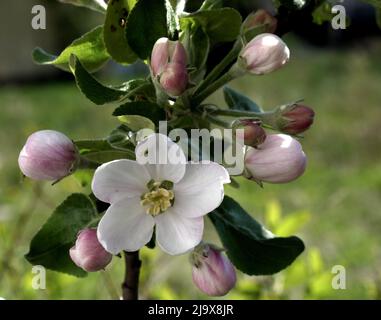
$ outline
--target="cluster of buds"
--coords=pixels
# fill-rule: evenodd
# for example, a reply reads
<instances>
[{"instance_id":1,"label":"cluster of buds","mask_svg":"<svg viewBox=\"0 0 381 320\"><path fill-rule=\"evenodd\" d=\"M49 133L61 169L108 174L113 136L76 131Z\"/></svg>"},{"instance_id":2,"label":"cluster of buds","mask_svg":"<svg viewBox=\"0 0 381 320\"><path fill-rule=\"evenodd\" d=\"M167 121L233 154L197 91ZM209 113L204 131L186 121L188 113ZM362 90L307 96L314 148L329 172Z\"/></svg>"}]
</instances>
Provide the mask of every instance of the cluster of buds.
<instances>
[{"instance_id":1,"label":"cluster of buds","mask_svg":"<svg viewBox=\"0 0 381 320\"><path fill-rule=\"evenodd\" d=\"M76 242L74 246L70 249L69 253L72 260L77 266L88 272L94 272L102 270L110 263L112 259L112 255L103 248L99 241L97 237L97 229L84 229L78 233Z\"/></svg>"},{"instance_id":2,"label":"cluster of buds","mask_svg":"<svg viewBox=\"0 0 381 320\"><path fill-rule=\"evenodd\" d=\"M192 272L193 282L201 291L210 296L221 296L225 295L235 286L236 280L236 273L232 264L226 256L222 252L223 250L213 245L201 243L200 245L195 248L191 255Z\"/></svg>"},{"instance_id":3,"label":"cluster of buds","mask_svg":"<svg viewBox=\"0 0 381 320\"><path fill-rule=\"evenodd\" d=\"M176 97L181 95L186 89L188 84L187 61L187 54L184 47L180 41L170 41L167 37L158 39L153 48L151 56L151 69L153 77L160 85L163 91L167 93L169 96Z\"/></svg>"}]
</instances>

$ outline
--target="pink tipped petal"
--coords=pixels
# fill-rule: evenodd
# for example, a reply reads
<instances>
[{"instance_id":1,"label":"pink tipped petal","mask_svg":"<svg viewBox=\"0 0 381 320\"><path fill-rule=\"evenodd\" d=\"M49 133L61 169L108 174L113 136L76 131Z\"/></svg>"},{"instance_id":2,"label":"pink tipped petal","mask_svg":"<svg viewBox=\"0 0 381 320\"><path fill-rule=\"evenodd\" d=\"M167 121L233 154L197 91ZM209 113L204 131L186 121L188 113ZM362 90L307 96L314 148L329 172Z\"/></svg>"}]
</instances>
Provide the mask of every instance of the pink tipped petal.
<instances>
[{"instance_id":1,"label":"pink tipped petal","mask_svg":"<svg viewBox=\"0 0 381 320\"><path fill-rule=\"evenodd\" d=\"M29 136L25 145L21 151L18 160L19 166L24 175L32 179L39 180L58 180L70 174L77 160L78 154L73 142L63 134L59 132L51 130L42 130L36 132Z\"/></svg>"},{"instance_id":2,"label":"pink tipped petal","mask_svg":"<svg viewBox=\"0 0 381 320\"><path fill-rule=\"evenodd\" d=\"M69 254L72 260L75 264L83 269L88 272L93 272L98 271L103 269L110 263L112 259L112 255L104 249L97 239L97 229L85 229L80 231L77 237L76 244L69 250Z\"/></svg>"},{"instance_id":3,"label":"pink tipped petal","mask_svg":"<svg viewBox=\"0 0 381 320\"><path fill-rule=\"evenodd\" d=\"M169 52L168 54L169 47L169 42L168 38L162 38L158 39L153 48L151 56L151 66L152 72L155 77L161 73L164 69L169 60Z\"/></svg>"},{"instance_id":4,"label":"pink tipped petal","mask_svg":"<svg viewBox=\"0 0 381 320\"><path fill-rule=\"evenodd\" d=\"M103 247L110 253L117 254L123 250L130 252L137 251L150 241L153 233L154 221L153 217L145 213L143 208L140 203L140 197L135 197L122 200L110 206L101 220L98 227L98 238Z\"/></svg>"},{"instance_id":5,"label":"pink tipped petal","mask_svg":"<svg viewBox=\"0 0 381 320\"><path fill-rule=\"evenodd\" d=\"M188 164L186 168L186 172L182 180L174 186L175 196L175 200L173 210L180 215L190 218L195 218L205 215L218 207L221 203L224 197L224 189L223 184L230 182L230 178L226 169L222 166L214 162L208 163L200 163Z\"/></svg>"},{"instance_id":6,"label":"pink tipped petal","mask_svg":"<svg viewBox=\"0 0 381 320\"><path fill-rule=\"evenodd\" d=\"M268 135L265 141L258 149L250 148L247 151L245 157L245 167L254 179L261 181L272 183L286 183L295 180L304 173L306 166L306 157L299 142L290 136L282 134Z\"/></svg>"},{"instance_id":7,"label":"pink tipped petal","mask_svg":"<svg viewBox=\"0 0 381 320\"><path fill-rule=\"evenodd\" d=\"M157 181L161 181L168 180L177 183L184 176L186 168L186 159L184 153L180 147L166 136L161 134L152 134L138 144L135 151L137 162L141 164L144 164L153 179Z\"/></svg>"},{"instance_id":8,"label":"pink tipped petal","mask_svg":"<svg viewBox=\"0 0 381 320\"><path fill-rule=\"evenodd\" d=\"M173 212L170 209L163 214L162 214L155 217L156 225L156 239L158 244L162 250L171 255L175 255L182 254L194 248L202 239L204 223L202 217L190 219L181 216Z\"/></svg>"},{"instance_id":9,"label":"pink tipped petal","mask_svg":"<svg viewBox=\"0 0 381 320\"><path fill-rule=\"evenodd\" d=\"M92 189L95 196L102 201L109 203L114 203L124 198L129 197L141 196L145 192L147 183L149 182L151 178L145 167L140 165L137 162L127 159L117 160L106 163L96 169L92 182Z\"/></svg>"}]
</instances>

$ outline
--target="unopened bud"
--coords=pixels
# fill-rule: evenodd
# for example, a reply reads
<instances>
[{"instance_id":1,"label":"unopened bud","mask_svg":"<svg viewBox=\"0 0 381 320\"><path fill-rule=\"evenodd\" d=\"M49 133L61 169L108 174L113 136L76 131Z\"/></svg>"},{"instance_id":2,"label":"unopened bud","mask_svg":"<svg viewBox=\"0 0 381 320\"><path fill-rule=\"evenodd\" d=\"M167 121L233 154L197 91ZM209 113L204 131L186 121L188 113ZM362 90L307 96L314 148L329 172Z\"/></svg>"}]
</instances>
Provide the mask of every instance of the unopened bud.
<instances>
[{"instance_id":1,"label":"unopened bud","mask_svg":"<svg viewBox=\"0 0 381 320\"><path fill-rule=\"evenodd\" d=\"M248 43L242 51L240 55L238 65L243 69L250 73L260 75L272 72L280 68L289 60L290 52L287 46L281 38L273 34L268 33L264 33L257 36Z\"/></svg>"},{"instance_id":2,"label":"unopened bud","mask_svg":"<svg viewBox=\"0 0 381 320\"><path fill-rule=\"evenodd\" d=\"M288 134L295 135L299 134L307 130L313 124L315 112L312 109L306 106L298 104L296 104L288 108L281 114L281 118L278 122L278 126L281 131Z\"/></svg>"},{"instance_id":3,"label":"unopened bud","mask_svg":"<svg viewBox=\"0 0 381 320\"><path fill-rule=\"evenodd\" d=\"M184 47L180 41L171 41L166 38L160 38L155 44L152 51L151 60L151 67L152 73L166 93L171 96L180 96L186 89L188 84L187 61L187 55Z\"/></svg>"},{"instance_id":4,"label":"unopened bud","mask_svg":"<svg viewBox=\"0 0 381 320\"><path fill-rule=\"evenodd\" d=\"M248 148L245 155L245 169L247 177L259 182L278 183L286 183L295 180L304 173L306 165L306 157L301 145L298 141L290 136L282 134L274 134L272 135L268 135L264 143L257 148Z\"/></svg>"},{"instance_id":5,"label":"unopened bud","mask_svg":"<svg viewBox=\"0 0 381 320\"><path fill-rule=\"evenodd\" d=\"M264 25L265 27L265 32L272 33L274 33L276 29L277 25L277 19L265 10L264 9L260 9L255 12L256 13L251 13L245 20L242 25L242 30L244 33L254 28Z\"/></svg>"},{"instance_id":6,"label":"unopened bud","mask_svg":"<svg viewBox=\"0 0 381 320\"><path fill-rule=\"evenodd\" d=\"M238 124L235 127L235 129L243 129L243 131L237 131L236 132L236 136L244 141L244 144L248 146L255 147L261 144L265 141L266 137L266 133L264 129L261 127L261 123L259 121L251 120L240 120ZM239 132L243 132L243 136L241 133Z\"/></svg>"},{"instance_id":7,"label":"unopened bud","mask_svg":"<svg viewBox=\"0 0 381 320\"><path fill-rule=\"evenodd\" d=\"M77 150L73 142L63 134L59 132L51 130L41 130L43 131L38 131L29 136L26 143L20 153L18 160L19 166L24 175L32 179L39 180L58 180L68 175L74 171L79 159Z\"/></svg>"},{"instance_id":8,"label":"unopened bud","mask_svg":"<svg viewBox=\"0 0 381 320\"><path fill-rule=\"evenodd\" d=\"M97 229L84 229L79 232L75 245L70 249L69 253L71 258L76 265L84 270L88 272L93 272L98 271L103 269L110 263L112 259L112 255L104 249L98 240L97 235Z\"/></svg>"},{"instance_id":9,"label":"unopened bud","mask_svg":"<svg viewBox=\"0 0 381 320\"><path fill-rule=\"evenodd\" d=\"M235 286L236 280L236 273L234 267L226 256L220 250L209 244L202 244L195 248L192 254L191 259L193 267L192 272L193 281L199 289L208 295L213 296L222 296L226 294Z\"/></svg>"}]
</instances>

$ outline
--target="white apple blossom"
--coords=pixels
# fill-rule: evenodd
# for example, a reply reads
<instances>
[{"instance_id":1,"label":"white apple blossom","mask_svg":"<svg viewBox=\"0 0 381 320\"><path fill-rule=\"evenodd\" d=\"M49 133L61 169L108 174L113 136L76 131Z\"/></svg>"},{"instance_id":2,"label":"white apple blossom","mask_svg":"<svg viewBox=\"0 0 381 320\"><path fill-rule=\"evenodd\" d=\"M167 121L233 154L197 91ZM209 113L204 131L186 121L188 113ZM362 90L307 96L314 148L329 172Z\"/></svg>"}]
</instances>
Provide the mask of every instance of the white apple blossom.
<instances>
[{"instance_id":1,"label":"white apple blossom","mask_svg":"<svg viewBox=\"0 0 381 320\"><path fill-rule=\"evenodd\" d=\"M95 196L100 200L111 204L98 225L98 238L100 242L109 253L117 254L123 250L131 252L138 250L150 241L155 226L157 244L166 252L173 255L185 253L199 244L202 238L204 224L203 216L218 207L222 201L224 196L223 184L230 182L229 174L223 166L213 162L189 163L180 147L166 136L161 134L153 134L138 144L135 151L136 155L136 161L124 159L105 163L96 170L92 183L92 189Z\"/></svg>"}]
</instances>

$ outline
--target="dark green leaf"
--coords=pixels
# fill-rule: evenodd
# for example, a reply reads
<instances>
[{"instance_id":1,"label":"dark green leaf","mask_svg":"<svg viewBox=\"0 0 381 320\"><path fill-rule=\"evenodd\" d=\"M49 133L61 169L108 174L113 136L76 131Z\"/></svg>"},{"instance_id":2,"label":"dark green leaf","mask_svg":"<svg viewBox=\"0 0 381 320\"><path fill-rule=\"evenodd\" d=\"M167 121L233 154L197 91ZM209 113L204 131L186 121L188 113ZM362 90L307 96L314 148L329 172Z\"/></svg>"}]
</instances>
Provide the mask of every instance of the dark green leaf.
<instances>
[{"instance_id":1,"label":"dark green leaf","mask_svg":"<svg viewBox=\"0 0 381 320\"><path fill-rule=\"evenodd\" d=\"M182 29L186 29L189 23L194 23L197 25L201 25L208 36L211 42L215 43L220 42L227 42L236 40L240 32L241 22L242 24L242 19L238 11L232 8L223 8L219 9L200 11L183 16L180 20L180 22Z\"/></svg>"},{"instance_id":2,"label":"dark green leaf","mask_svg":"<svg viewBox=\"0 0 381 320\"><path fill-rule=\"evenodd\" d=\"M107 139L108 142L113 148L125 150L125 149L132 150L134 149L135 141L135 135L129 127L123 124L117 128L112 131Z\"/></svg>"},{"instance_id":3,"label":"dark green leaf","mask_svg":"<svg viewBox=\"0 0 381 320\"><path fill-rule=\"evenodd\" d=\"M376 21L379 28L381 29L381 7L377 9L376 10Z\"/></svg>"},{"instance_id":4,"label":"dark green leaf","mask_svg":"<svg viewBox=\"0 0 381 320\"><path fill-rule=\"evenodd\" d=\"M89 226L92 222L98 218L96 209L92 201L86 195L80 194L72 194L59 206L55 210L52 215L32 240L29 251L25 257L32 265L41 265L49 269L69 274L80 277L84 277L87 273L75 265L70 258L69 253L69 249L74 245L77 234L80 230Z\"/></svg>"},{"instance_id":5,"label":"dark green leaf","mask_svg":"<svg viewBox=\"0 0 381 320\"><path fill-rule=\"evenodd\" d=\"M79 151L81 156L90 161L95 162L99 164L119 159L135 159L134 147L132 144L122 150L118 148L113 147L107 140L83 140L81 141L76 141L75 143Z\"/></svg>"},{"instance_id":6,"label":"dark green leaf","mask_svg":"<svg viewBox=\"0 0 381 320\"><path fill-rule=\"evenodd\" d=\"M204 31L202 27L196 27L195 30L190 31L189 39L187 44L188 48L188 55L190 64L194 69L190 74L191 80L197 82L202 79L205 74L206 70L205 66L206 64L210 48L210 42L208 36Z\"/></svg>"},{"instance_id":7,"label":"dark green leaf","mask_svg":"<svg viewBox=\"0 0 381 320\"><path fill-rule=\"evenodd\" d=\"M121 100L126 94L126 92L121 90L114 89L103 85L96 80L84 67L80 61L74 54L70 60L70 64L71 70L75 77L77 85L83 94L90 100L94 103L98 105L102 105L108 103Z\"/></svg>"},{"instance_id":8,"label":"dark green leaf","mask_svg":"<svg viewBox=\"0 0 381 320\"><path fill-rule=\"evenodd\" d=\"M126 31L126 26L128 17L134 3L130 3L130 1L126 0L110 0L107 10L106 18L104 26L104 39L107 50L113 59L118 62L124 64L128 64L134 62L137 58L136 54L133 51L129 45L125 35Z\"/></svg>"},{"instance_id":9,"label":"dark green leaf","mask_svg":"<svg viewBox=\"0 0 381 320\"><path fill-rule=\"evenodd\" d=\"M148 58L156 41L160 38L168 36L167 27L167 12L164 0L139 0L130 13L126 25L126 35L129 45L138 56L142 59Z\"/></svg>"},{"instance_id":10,"label":"dark green leaf","mask_svg":"<svg viewBox=\"0 0 381 320\"><path fill-rule=\"evenodd\" d=\"M235 90L227 86L226 85L223 89L224 97L227 104L231 109L246 111L258 112L262 112L261 108L253 101L251 99Z\"/></svg>"},{"instance_id":11,"label":"dark green leaf","mask_svg":"<svg viewBox=\"0 0 381 320\"><path fill-rule=\"evenodd\" d=\"M155 94L152 83L143 79L133 79L116 88L109 87L102 84L89 73L84 67L79 59L74 56L71 57L70 64L71 70L75 77L77 85L82 93L92 102L98 105L102 105L110 103L120 103L138 95L143 95L148 98L154 98Z\"/></svg>"},{"instance_id":12,"label":"dark green leaf","mask_svg":"<svg viewBox=\"0 0 381 320\"><path fill-rule=\"evenodd\" d=\"M32 54L35 62L42 65L52 65L63 70L68 71L70 70L69 65L70 56L73 54L77 56L88 70L92 72L97 70L110 58L106 50L103 39L103 26L99 26L74 41L58 56L53 55L46 52L40 48L35 48Z\"/></svg>"},{"instance_id":13,"label":"dark green leaf","mask_svg":"<svg viewBox=\"0 0 381 320\"><path fill-rule=\"evenodd\" d=\"M235 266L244 273L251 275L268 275L276 273L288 267L304 250L304 244L299 238L294 236L288 237L271 237L270 233L247 213L239 204L229 197L225 196L224 200L220 207L211 213L209 215L221 239L223 245L227 250L227 254Z\"/></svg>"},{"instance_id":14,"label":"dark green leaf","mask_svg":"<svg viewBox=\"0 0 381 320\"><path fill-rule=\"evenodd\" d=\"M152 121L155 125L159 125L159 121L166 119L166 115L164 110L160 106L155 103L143 101L137 101L133 102L129 102L117 108L113 113L114 116L131 115L137 115L144 116Z\"/></svg>"},{"instance_id":15,"label":"dark green leaf","mask_svg":"<svg viewBox=\"0 0 381 320\"><path fill-rule=\"evenodd\" d=\"M106 10L107 6L104 0L59 0L60 2L65 3L71 4L76 6L85 7L101 13L106 13Z\"/></svg>"}]
</instances>

